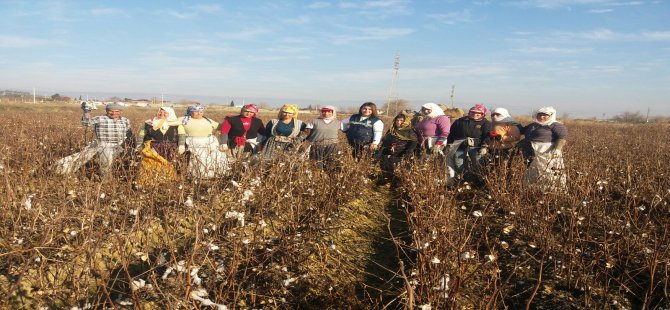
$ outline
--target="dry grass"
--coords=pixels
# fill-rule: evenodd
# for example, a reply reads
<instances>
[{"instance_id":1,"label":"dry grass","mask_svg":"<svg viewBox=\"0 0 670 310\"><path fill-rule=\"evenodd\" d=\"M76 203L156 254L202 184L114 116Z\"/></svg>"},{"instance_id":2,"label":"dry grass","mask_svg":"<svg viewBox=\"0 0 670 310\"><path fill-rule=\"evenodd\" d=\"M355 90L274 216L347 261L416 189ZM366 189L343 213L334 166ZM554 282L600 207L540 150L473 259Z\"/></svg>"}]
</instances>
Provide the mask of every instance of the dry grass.
<instances>
[{"instance_id":1,"label":"dry grass","mask_svg":"<svg viewBox=\"0 0 670 310\"><path fill-rule=\"evenodd\" d=\"M430 306L434 309L453 307L476 308L668 308L669 225L668 127L569 123L570 143L565 151L570 181L565 193L544 193L519 186L524 164L516 162L508 181L492 168L483 190L464 183L448 189L440 162L418 163L400 175L401 182L395 188L377 187L369 177L378 172L376 167L353 161L344 153L336 169L325 171L308 162L286 160L267 167L238 168L230 177L202 182L186 180L161 188L137 188L133 183L137 166L120 166L112 178L98 179L93 166L86 167L78 178L53 175L46 169L54 160L79 150L93 136L78 125L80 111L76 105L53 108L0 105L3 116L2 131L9 134L0 154L0 200L5 212L0 215L0 308L95 308L138 307L150 309L196 308L210 301L233 308L365 308ZM125 114L138 129L141 121L154 113L154 109L128 108ZM219 121L227 111L210 108L205 114ZM261 115L265 122L276 115L272 112ZM190 197L194 203L190 208L183 203Z\"/></svg>"}]
</instances>

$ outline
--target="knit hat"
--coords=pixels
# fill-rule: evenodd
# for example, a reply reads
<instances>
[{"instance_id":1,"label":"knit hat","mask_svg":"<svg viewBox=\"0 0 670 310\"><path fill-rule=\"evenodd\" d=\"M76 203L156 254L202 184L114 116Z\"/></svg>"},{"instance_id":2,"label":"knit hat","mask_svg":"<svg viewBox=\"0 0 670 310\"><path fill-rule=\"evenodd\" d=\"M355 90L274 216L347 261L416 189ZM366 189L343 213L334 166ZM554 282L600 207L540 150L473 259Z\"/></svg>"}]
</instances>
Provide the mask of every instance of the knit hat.
<instances>
[{"instance_id":1,"label":"knit hat","mask_svg":"<svg viewBox=\"0 0 670 310\"><path fill-rule=\"evenodd\" d=\"M123 110L124 106L120 104L115 102L116 103L113 103L107 104L105 108L107 111L112 110Z\"/></svg>"},{"instance_id":2,"label":"knit hat","mask_svg":"<svg viewBox=\"0 0 670 310\"><path fill-rule=\"evenodd\" d=\"M254 114L258 114L258 107L254 104L247 104L242 107L241 112L250 111L248 112L253 112Z\"/></svg>"},{"instance_id":3,"label":"knit hat","mask_svg":"<svg viewBox=\"0 0 670 310\"><path fill-rule=\"evenodd\" d=\"M472 107L469 111L469 112L473 112L480 113L486 116L487 110L483 105L484 104L476 104L476 105Z\"/></svg>"}]
</instances>

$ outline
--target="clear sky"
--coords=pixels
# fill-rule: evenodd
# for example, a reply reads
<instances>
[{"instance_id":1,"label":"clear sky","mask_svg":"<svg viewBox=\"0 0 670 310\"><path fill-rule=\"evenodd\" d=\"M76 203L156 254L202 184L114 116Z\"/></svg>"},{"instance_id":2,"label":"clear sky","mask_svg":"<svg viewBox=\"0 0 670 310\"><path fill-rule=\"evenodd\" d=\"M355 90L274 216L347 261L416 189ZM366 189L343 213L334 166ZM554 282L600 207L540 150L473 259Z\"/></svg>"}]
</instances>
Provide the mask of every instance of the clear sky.
<instances>
[{"instance_id":1,"label":"clear sky","mask_svg":"<svg viewBox=\"0 0 670 310\"><path fill-rule=\"evenodd\" d=\"M401 57L396 90L399 97L410 100L415 108L426 102L449 103L451 86L455 85L455 105L464 108L482 101L488 108L506 107L515 114L527 114L534 108L552 104L560 115L609 117L627 111L670 116L670 1L582 0L469 1L444 0L302 1L57 1L0 0L0 89L31 90L34 86L40 94L82 95L100 93L133 98L165 95L171 100L203 98L204 103L263 100L275 106L289 101L305 107L309 104L357 105L366 101L387 102L391 88L395 53Z\"/></svg>"}]
</instances>

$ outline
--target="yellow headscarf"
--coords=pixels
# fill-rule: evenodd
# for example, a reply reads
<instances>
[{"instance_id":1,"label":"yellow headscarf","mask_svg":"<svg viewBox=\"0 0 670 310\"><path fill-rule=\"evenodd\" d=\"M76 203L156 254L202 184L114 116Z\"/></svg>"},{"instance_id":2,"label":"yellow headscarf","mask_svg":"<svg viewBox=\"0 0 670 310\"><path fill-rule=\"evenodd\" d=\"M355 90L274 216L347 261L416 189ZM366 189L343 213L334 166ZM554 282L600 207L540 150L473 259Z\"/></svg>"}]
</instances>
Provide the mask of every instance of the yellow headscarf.
<instances>
[{"instance_id":1,"label":"yellow headscarf","mask_svg":"<svg viewBox=\"0 0 670 310\"><path fill-rule=\"evenodd\" d=\"M281 115L281 112L288 112L293 114L293 118L297 118L299 110L299 108L297 105L291 104L285 104L281 107L280 112Z\"/></svg>"}]
</instances>

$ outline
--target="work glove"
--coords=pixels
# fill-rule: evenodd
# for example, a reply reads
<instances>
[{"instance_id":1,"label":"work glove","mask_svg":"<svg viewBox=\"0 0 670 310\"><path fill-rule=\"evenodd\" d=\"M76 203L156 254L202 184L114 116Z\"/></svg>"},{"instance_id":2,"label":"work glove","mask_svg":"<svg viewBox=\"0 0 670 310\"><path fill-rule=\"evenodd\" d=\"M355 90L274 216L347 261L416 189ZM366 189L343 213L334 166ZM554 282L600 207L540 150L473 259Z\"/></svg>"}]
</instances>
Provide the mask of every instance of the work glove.
<instances>
[{"instance_id":1,"label":"work glove","mask_svg":"<svg viewBox=\"0 0 670 310\"><path fill-rule=\"evenodd\" d=\"M370 151L374 151L377 150L378 146L378 144L370 144Z\"/></svg>"},{"instance_id":2,"label":"work glove","mask_svg":"<svg viewBox=\"0 0 670 310\"><path fill-rule=\"evenodd\" d=\"M554 141L552 152L551 150L552 156L552 158L555 158L562 157L562 149L565 145L566 144L566 140L564 139L560 139L555 142Z\"/></svg>"},{"instance_id":3,"label":"work glove","mask_svg":"<svg viewBox=\"0 0 670 310\"><path fill-rule=\"evenodd\" d=\"M478 152L479 155L482 156L486 155L488 152L487 148L485 147L481 147Z\"/></svg>"},{"instance_id":4,"label":"work glove","mask_svg":"<svg viewBox=\"0 0 670 310\"><path fill-rule=\"evenodd\" d=\"M178 154L181 155L185 153L186 149L187 148L183 145L179 145L178 148Z\"/></svg>"},{"instance_id":5,"label":"work glove","mask_svg":"<svg viewBox=\"0 0 670 310\"><path fill-rule=\"evenodd\" d=\"M431 152L434 154L442 154L445 146L443 141L437 141L433 147L432 148Z\"/></svg>"},{"instance_id":6,"label":"work glove","mask_svg":"<svg viewBox=\"0 0 670 310\"><path fill-rule=\"evenodd\" d=\"M554 159L561 157L562 157L562 151L560 150L556 150L556 149L551 151L551 157Z\"/></svg>"},{"instance_id":7,"label":"work glove","mask_svg":"<svg viewBox=\"0 0 670 310\"><path fill-rule=\"evenodd\" d=\"M219 147L219 151L222 152L227 152L229 150L229 146L226 144L220 144Z\"/></svg>"}]
</instances>

